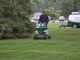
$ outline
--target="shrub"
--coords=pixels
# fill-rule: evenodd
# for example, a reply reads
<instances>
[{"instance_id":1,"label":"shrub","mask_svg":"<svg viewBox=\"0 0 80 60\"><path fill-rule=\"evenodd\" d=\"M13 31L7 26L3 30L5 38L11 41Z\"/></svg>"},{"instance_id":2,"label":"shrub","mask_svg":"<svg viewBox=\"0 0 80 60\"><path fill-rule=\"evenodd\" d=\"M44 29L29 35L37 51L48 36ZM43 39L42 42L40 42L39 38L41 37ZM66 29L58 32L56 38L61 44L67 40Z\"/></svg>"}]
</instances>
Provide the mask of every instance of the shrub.
<instances>
[{"instance_id":1,"label":"shrub","mask_svg":"<svg viewBox=\"0 0 80 60\"><path fill-rule=\"evenodd\" d=\"M31 36L32 35L34 31L34 27L33 23L30 22L29 18L32 12L31 5L29 0L0 0L0 39L4 39L19 38L27 38Z\"/></svg>"}]
</instances>

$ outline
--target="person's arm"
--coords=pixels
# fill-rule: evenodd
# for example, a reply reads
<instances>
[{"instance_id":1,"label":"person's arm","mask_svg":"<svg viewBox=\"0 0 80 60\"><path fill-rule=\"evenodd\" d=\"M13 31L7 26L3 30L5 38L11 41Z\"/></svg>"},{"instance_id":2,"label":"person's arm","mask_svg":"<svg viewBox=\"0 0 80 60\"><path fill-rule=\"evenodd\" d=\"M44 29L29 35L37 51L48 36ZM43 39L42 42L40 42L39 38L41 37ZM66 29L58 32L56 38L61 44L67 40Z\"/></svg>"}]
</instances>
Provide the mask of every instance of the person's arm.
<instances>
[{"instance_id":1,"label":"person's arm","mask_svg":"<svg viewBox=\"0 0 80 60\"><path fill-rule=\"evenodd\" d=\"M47 15L47 24L49 21L49 17Z\"/></svg>"},{"instance_id":2,"label":"person's arm","mask_svg":"<svg viewBox=\"0 0 80 60\"><path fill-rule=\"evenodd\" d=\"M39 23L41 22L41 16L40 16L38 24Z\"/></svg>"}]
</instances>

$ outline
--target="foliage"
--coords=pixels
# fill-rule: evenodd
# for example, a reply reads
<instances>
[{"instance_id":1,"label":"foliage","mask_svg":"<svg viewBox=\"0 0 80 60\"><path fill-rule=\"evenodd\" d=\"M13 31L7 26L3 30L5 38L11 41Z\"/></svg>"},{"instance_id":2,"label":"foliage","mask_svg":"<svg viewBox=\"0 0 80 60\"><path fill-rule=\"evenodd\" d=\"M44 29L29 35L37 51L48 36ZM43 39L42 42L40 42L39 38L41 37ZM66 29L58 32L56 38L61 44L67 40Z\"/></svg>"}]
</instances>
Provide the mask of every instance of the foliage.
<instances>
[{"instance_id":1,"label":"foliage","mask_svg":"<svg viewBox=\"0 0 80 60\"><path fill-rule=\"evenodd\" d=\"M50 0L37 0L38 3L36 3L36 0L35 1L34 0L30 0L35 2L32 2L33 6L32 6L35 12L36 11L42 11L46 9L50 9L54 12L56 10L60 9L61 7L61 2L63 1L55 1L57 2Z\"/></svg>"},{"instance_id":2,"label":"foliage","mask_svg":"<svg viewBox=\"0 0 80 60\"><path fill-rule=\"evenodd\" d=\"M32 12L31 5L29 0L0 0L0 39L15 38L23 38L30 37L34 30L33 24L29 21L29 16L30 16Z\"/></svg>"},{"instance_id":3,"label":"foliage","mask_svg":"<svg viewBox=\"0 0 80 60\"><path fill-rule=\"evenodd\" d=\"M50 17L52 15L52 11L50 9L46 9L44 10Z\"/></svg>"},{"instance_id":4,"label":"foliage","mask_svg":"<svg viewBox=\"0 0 80 60\"><path fill-rule=\"evenodd\" d=\"M42 11L46 9L51 9L53 12L53 14L56 13L57 10L62 10L62 15L65 15L63 16L68 17L69 14L71 14L71 12L76 11L80 11L80 0L31 0L34 1L35 1L34 3L36 4L33 5L34 12L35 11ZM35 3L36 1L38 2L39 3Z\"/></svg>"},{"instance_id":5,"label":"foliage","mask_svg":"<svg viewBox=\"0 0 80 60\"><path fill-rule=\"evenodd\" d=\"M54 16L53 18L53 11L50 9L45 9L44 11L46 12L49 17L50 15L50 19L53 20Z\"/></svg>"},{"instance_id":6,"label":"foliage","mask_svg":"<svg viewBox=\"0 0 80 60\"><path fill-rule=\"evenodd\" d=\"M55 13L55 19L58 19L62 12L62 10L57 10Z\"/></svg>"},{"instance_id":7,"label":"foliage","mask_svg":"<svg viewBox=\"0 0 80 60\"><path fill-rule=\"evenodd\" d=\"M66 3L70 3L74 6L77 6L77 10L78 8L80 11L80 0L65 0L68 2Z\"/></svg>"},{"instance_id":8,"label":"foliage","mask_svg":"<svg viewBox=\"0 0 80 60\"><path fill-rule=\"evenodd\" d=\"M71 12L75 12L79 10L78 6L74 4L74 1L73 4L71 0L67 2L65 0L62 4L62 15L64 15L66 17L70 16L68 15L71 14ZM76 1L77 0L75 0L75 1Z\"/></svg>"},{"instance_id":9,"label":"foliage","mask_svg":"<svg viewBox=\"0 0 80 60\"><path fill-rule=\"evenodd\" d=\"M63 1L62 8L62 15L65 15L63 16L68 17L69 13L70 15L73 10L73 7L70 3L64 2Z\"/></svg>"}]
</instances>

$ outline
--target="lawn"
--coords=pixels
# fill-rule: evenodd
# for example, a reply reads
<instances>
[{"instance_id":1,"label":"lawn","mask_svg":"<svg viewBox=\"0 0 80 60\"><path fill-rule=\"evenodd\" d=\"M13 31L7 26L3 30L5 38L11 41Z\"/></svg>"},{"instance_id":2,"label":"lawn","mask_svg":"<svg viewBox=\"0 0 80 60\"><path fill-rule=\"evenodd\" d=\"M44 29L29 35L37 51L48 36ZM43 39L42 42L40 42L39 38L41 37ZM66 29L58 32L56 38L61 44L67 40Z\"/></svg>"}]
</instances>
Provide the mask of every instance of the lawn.
<instances>
[{"instance_id":1,"label":"lawn","mask_svg":"<svg viewBox=\"0 0 80 60\"><path fill-rule=\"evenodd\" d=\"M49 40L33 40L33 38L25 39L18 39L0 40L0 60L80 60L80 29L64 28L66 29L62 28L61 29L57 28L60 26L60 23L49 23L49 36L50 34L52 38Z\"/></svg>"}]
</instances>

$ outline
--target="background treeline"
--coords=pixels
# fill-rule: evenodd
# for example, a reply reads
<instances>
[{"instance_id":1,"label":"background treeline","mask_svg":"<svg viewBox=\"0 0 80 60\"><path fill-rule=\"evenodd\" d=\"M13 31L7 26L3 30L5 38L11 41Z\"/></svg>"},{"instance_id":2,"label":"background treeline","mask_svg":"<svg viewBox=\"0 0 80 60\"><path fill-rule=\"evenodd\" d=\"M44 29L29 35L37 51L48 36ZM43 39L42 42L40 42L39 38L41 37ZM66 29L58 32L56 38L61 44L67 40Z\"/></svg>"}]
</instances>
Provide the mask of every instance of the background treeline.
<instances>
[{"instance_id":1,"label":"background treeline","mask_svg":"<svg viewBox=\"0 0 80 60\"><path fill-rule=\"evenodd\" d=\"M0 39L4 39L17 38L25 38L29 37L33 34L34 30L34 26L33 23L30 22L29 18L32 13L32 10L30 0L0 0Z\"/></svg>"},{"instance_id":2,"label":"background treeline","mask_svg":"<svg viewBox=\"0 0 80 60\"><path fill-rule=\"evenodd\" d=\"M33 6L34 12L37 11L42 11L48 9L46 10L53 13L49 14L52 18L53 16L55 20L56 19L61 15L65 16L67 18L70 13L71 15L71 12L78 11L80 11L80 0L32 0L33 2L32 1L34 8ZM37 1L37 2L36 3L36 1Z\"/></svg>"}]
</instances>

